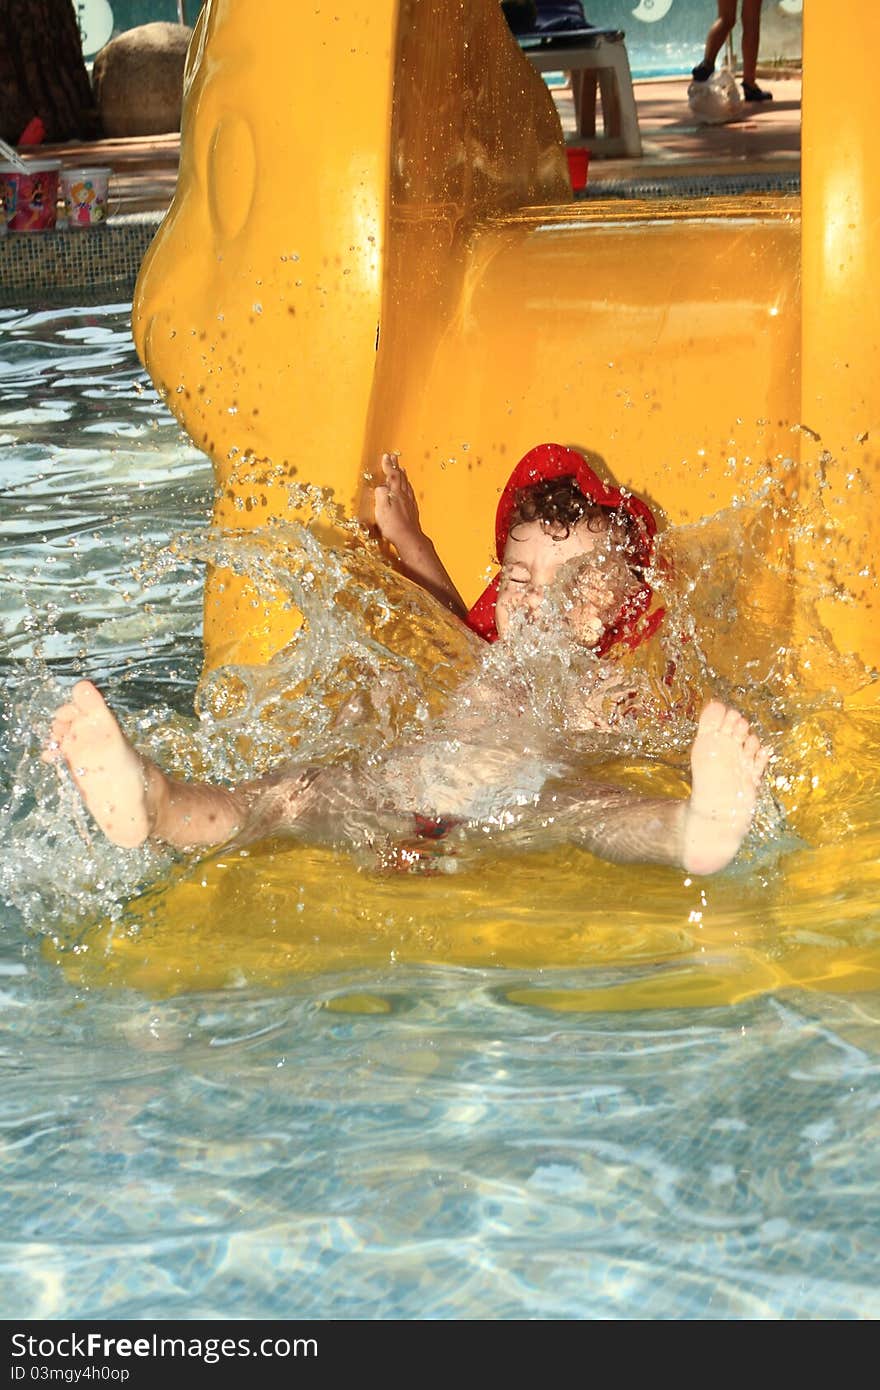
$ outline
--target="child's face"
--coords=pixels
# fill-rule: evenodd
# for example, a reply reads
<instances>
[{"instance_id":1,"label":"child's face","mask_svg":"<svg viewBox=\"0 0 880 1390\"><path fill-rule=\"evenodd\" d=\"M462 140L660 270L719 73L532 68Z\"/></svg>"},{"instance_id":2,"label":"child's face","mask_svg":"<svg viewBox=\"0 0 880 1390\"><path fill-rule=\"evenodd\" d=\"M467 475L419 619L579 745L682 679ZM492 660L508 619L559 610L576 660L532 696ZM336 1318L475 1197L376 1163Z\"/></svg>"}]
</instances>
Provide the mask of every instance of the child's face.
<instances>
[{"instance_id":1,"label":"child's face","mask_svg":"<svg viewBox=\"0 0 880 1390\"><path fill-rule=\"evenodd\" d=\"M626 597L639 589L640 583L628 567L624 553L625 531L615 524L596 531L585 518L567 533L539 520L514 524L505 546L495 614L498 637L505 637L513 613L522 609L530 616L541 606L547 589L560 577L565 622L575 640L590 647L600 640L607 626L617 618Z\"/></svg>"}]
</instances>

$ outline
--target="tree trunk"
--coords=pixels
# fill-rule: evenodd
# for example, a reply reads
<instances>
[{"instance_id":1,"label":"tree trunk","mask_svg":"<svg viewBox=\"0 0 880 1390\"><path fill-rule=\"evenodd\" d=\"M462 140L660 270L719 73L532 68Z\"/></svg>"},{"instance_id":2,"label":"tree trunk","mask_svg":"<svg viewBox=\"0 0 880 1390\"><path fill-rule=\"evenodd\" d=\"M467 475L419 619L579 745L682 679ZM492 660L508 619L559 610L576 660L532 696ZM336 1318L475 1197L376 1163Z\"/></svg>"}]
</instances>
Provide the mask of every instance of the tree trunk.
<instances>
[{"instance_id":1,"label":"tree trunk","mask_svg":"<svg viewBox=\"0 0 880 1390\"><path fill-rule=\"evenodd\" d=\"M0 0L0 137L14 144L27 123L38 115L45 125L47 141L56 142L76 138L92 138L98 134L98 119L88 74L86 69L72 0Z\"/></svg>"}]
</instances>

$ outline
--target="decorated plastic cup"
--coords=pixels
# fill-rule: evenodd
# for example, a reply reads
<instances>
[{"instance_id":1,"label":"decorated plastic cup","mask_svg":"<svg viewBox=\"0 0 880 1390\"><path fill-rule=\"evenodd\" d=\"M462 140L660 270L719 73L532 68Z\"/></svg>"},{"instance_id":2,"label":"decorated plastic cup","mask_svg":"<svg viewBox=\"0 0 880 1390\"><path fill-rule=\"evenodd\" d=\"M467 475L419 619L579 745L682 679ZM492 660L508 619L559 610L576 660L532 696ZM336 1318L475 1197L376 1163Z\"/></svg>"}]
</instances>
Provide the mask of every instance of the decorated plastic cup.
<instances>
[{"instance_id":1,"label":"decorated plastic cup","mask_svg":"<svg viewBox=\"0 0 880 1390\"><path fill-rule=\"evenodd\" d=\"M61 193L65 205L68 227L73 228L86 228L101 224L107 219L108 184L112 169L104 167L64 169L61 175Z\"/></svg>"},{"instance_id":2,"label":"decorated plastic cup","mask_svg":"<svg viewBox=\"0 0 880 1390\"><path fill-rule=\"evenodd\" d=\"M48 160L28 160L25 172L8 163L0 163L0 185L7 227L10 232L46 231L55 228L59 175L62 161Z\"/></svg>"}]
</instances>

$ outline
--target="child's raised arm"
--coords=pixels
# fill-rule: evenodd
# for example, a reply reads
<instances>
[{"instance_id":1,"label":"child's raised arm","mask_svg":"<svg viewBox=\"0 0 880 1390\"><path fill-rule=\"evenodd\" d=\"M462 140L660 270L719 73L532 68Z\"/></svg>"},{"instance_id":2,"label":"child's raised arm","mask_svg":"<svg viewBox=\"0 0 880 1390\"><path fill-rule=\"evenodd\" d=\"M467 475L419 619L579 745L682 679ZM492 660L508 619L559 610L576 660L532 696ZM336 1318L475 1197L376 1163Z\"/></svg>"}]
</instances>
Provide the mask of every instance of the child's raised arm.
<instances>
[{"instance_id":1,"label":"child's raised arm","mask_svg":"<svg viewBox=\"0 0 880 1390\"><path fill-rule=\"evenodd\" d=\"M459 618L465 621L468 609L443 565L431 540L423 531L420 525L418 507L412 486L394 454L383 454L381 464L386 483L374 489L375 520L382 537L393 545L398 555L402 572L439 601Z\"/></svg>"}]
</instances>

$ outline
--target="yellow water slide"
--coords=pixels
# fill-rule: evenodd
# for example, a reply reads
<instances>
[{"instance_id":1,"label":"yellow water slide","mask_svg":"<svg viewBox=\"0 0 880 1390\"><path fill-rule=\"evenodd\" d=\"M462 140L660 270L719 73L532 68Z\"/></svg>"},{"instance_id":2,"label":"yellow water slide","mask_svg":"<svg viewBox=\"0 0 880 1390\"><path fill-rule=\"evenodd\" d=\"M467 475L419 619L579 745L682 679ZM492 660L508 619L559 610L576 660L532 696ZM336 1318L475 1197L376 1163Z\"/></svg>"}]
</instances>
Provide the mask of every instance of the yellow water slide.
<instances>
[{"instance_id":1,"label":"yellow water slide","mask_svg":"<svg viewBox=\"0 0 880 1390\"><path fill-rule=\"evenodd\" d=\"M804 488L822 454L827 533L814 541L833 564L841 595L825 615L843 645L874 665L880 655L880 627L867 574L877 549L878 286L871 260L880 191L871 171L874 85L868 66L880 17L854 0L812 0L805 17L803 224L791 197L574 204L568 187L562 135L551 98L509 32L495 0L350 0L299 7L274 0L255 9L239 0L207 0L189 54L180 179L174 203L142 269L133 310L136 341L147 367L190 436L213 457L219 485L218 525L257 525L285 512L290 477L333 488L344 509L355 511L379 451L397 448L417 487L425 520L465 597L476 597L490 561L491 516L512 462L536 442L553 438L597 452L611 474L648 496L671 523L712 513L802 452ZM291 615L253 605L227 577L212 577L206 603L206 662L265 659L289 636ZM834 75L848 73L844 103Z\"/></svg>"},{"instance_id":2,"label":"yellow water slide","mask_svg":"<svg viewBox=\"0 0 880 1390\"><path fill-rule=\"evenodd\" d=\"M805 14L802 197L572 202L558 118L550 96L509 33L496 0L337 0L333 5L207 0L190 47L179 190L140 275L133 315L138 350L172 410L217 469L219 527L257 527L288 513L291 479L332 487L344 510L357 514L380 451L398 449L417 489L424 520L466 598L476 598L488 572L494 504L515 459L538 441L553 439L588 449L675 525L713 514L772 475L810 521L767 539L795 576L823 571L823 619L842 652L854 654L865 678L842 758L856 770L862 730L874 728L880 641L877 595L880 287L872 257L880 210L872 56L880 39L880 12L855 0L811 0ZM361 959L438 957L476 964L533 962L537 951L510 896L534 891L527 865L496 866L498 894L478 931L470 888L434 897L428 925L422 885L372 883L367 934L363 878L316 852L294 863L274 847L245 864L219 859L134 905L138 932L116 938L107 967L149 989L225 981L232 956L252 979ZM739 885L725 879L706 891L648 873L650 901L595 921L540 949L541 963L655 962L707 949L706 970L663 973L573 1007L722 1002L789 985L871 989L880 978L876 948L854 930L831 955L808 937L816 882L840 897L842 921L860 921L865 897L851 903L852 859L834 837L822 849L789 856L783 888L755 902L753 942L744 940ZM264 661L287 642L295 617L221 571L208 576L205 618L206 665ZM291 874L321 902L328 872L337 884L317 952L288 926ZM594 865L610 896L626 900L626 871ZM859 843L876 844L876 826L868 820ZM819 777L815 816L828 816Z\"/></svg>"}]
</instances>

